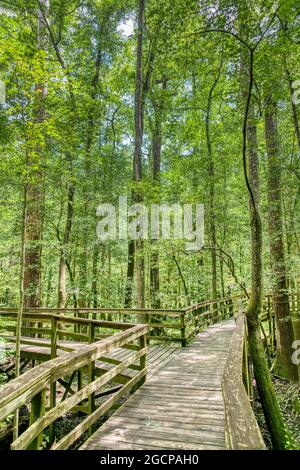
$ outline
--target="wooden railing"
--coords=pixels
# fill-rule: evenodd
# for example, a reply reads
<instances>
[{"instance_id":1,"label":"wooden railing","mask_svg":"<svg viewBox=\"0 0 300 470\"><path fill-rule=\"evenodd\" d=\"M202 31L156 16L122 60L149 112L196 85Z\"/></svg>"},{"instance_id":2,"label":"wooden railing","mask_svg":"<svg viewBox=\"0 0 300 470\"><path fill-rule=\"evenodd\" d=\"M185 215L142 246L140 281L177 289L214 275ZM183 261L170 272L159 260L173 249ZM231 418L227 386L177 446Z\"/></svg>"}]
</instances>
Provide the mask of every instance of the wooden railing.
<instances>
[{"instance_id":1,"label":"wooden railing","mask_svg":"<svg viewBox=\"0 0 300 470\"><path fill-rule=\"evenodd\" d=\"M0 389L0 422L27 403L30 410L29 428L13 442L12 449L36 449L40 448L65 449L69 447L85 435L86 431L91 434L97 421L124 395L135 386L140 386L146 378L146 346L149 341L175 341L184 346L201 330L212 324L236 315L239 305L241 310L245 297L238 296L202 302L181 310L80 309L31 309L23 314L22 336L22 343L45 346L45 339L51 350L51 360L30 370ZM251 384L248 362L246 324L244 314L240 313L236 320L236 328L231 342L222 383L225 407L226 425L226 444L229 449L241 449L246 448L261 449L265 448L250 402ZM88 415L76 428L55 442L55 421L70 411L75 412L80 411ZM1 309L0 316L5 319L7 341L14 338L17 312L12 309ZM123 360L116 360L105 356L119 348L125 348L132 353ZM147 321L147 325L133 325L120 319L140 319L141 314ZM64 390L61 400L57 404L57 389L63 385ZM88 343L74 351L72 341ZM109 363L111 368L107 370L100 369L99 361ZM94 319L108 314L111 321ZM74 390L74 382L77 377L77 389ZM55 357L62 352L69 353ZM98 399L106 401L97 404Z\"/></svg>"},{"instance_id":2,"label":"wooden railing","mask_svg":"<svg viewBox=\"0 0 300 470\"><path fill-rule=\"evenodd\" d=\"M239 302L244 300L244 296L238 295L235 296L201 302L188 307L184 311L183 332L182 334L184 338L184 346L201 330L206 328L210 325L234 316L234 312L237 311L238 303Z\"/></svg>"},{"instance_id":3,"label":"wooden railing","mask_svg":"<svg viewBox=\"0 0 300 470\"><path fill-rule=\"evenodd\" d=\"M247 328L244 314L241 309L236 321L236 328L232 337L222 380L222 387L225 410L225 426L226 448L233 450L239 450L248 449L259 450L266 449L260 430L253 411L249 397L251 389L251 382L252 378L249 370L247 340Z\"/></svg>"},{"instance_id":4,"label":"wooden railing","mask_svg":"<svg viewBox=\"0 0 300 470\"><path fill-rule=\"evenodd\" d=\"M146 375L146 338L148 331L147 325L140 325L130 326L126 325L121 332L107 338L89 344L85 344L78 350L62 355L33 368L7 384L0 389L0 421L6 418L26 404L29 404L30 413L29 426L11 445L12 450L49 448L54 449L67 449L87 432L91 435L95 423L123 396L135 387L139 387L144 382ZM88 415L74 429L55 442L55 427L56 421L70 411L80 411ZM104 356L119 348L130 349L133 353L97 378L96 371L97 360L103 361ZM131 377L108 398L107 388L116 377L134 364L139 360L139 366L134 366L135 374ZM87 320L89 327L89 338L91 342L96 338L95 329L100 326L94 321ZM58 403L57 389L63 381L66 392ZM60 317L52 316L51 321L66 322ZM78 376L77 391L74 390L74 378ZM102 403L96 403L100 398Z\"/></svg>"},{"instance_id":5,"label":"wooden railing","mask_svg":"<svg viewBox=\"0 0 300 470\"><path fill-rule=\"evenodd\" d=\"M148 325L148 332L147 341L150 342L156 341L165 343L167 342L184 343L185 339L182 335L184 333L182 330L183 319L185 315L185 311L172 309L164 310L138 309L109 308L82 308L78 309L70 308L61 309L55 308L31 308L25 310L25 314L36 315L46 315L61 317L61 315L68 318L73 319L73 338L71 339L86 340L86 335L82 332L86 329L83 323L80 323L81 320L86 321L96 320L101 322L112 329L116 324L116 328L120 328L128 322L132 325L142 323ZM10 308L0 308L0 315L11 313L16 314L16 309ZM110 320L102 320L107 317ZM68 338L72 337L71 333ZM60 331L60 335L64 334ZM105 333L101 335L104 337Z\"/></svg>"},{"instance_id":6,"label":"wooden railing","mask_svg":"<svg viewBox=\"0 0 300 470\"><path fill-rule=\"evenodd\" d=\"M59 350L70 352L74 349L71 344L60 343L59 340L64 340L77 341L91 343L100 339L109 337L117 331L121 331L126 330L132 327L133 323L103 321L60 315L53 313L45 313L38 311L29 313L25 312L22 317L22 344L44 347L48 344L51 348L51 358L56 357ZM17 312L8 310L10 311L0 311L0 318L3 318L5 322L3 326L1 336L7 341L15 341Z\"/></svg>"},{"instance_id":7,"label":"wooden railing","mask_svg":"<svg viewBox=\"0 0 300 470\"><path fill-rule=\"evenodd\" d=\"M54 308L35 308L25 309L24 317L39 323L40 327L22 326L22 333L46 336L56 331L58 322L63 314L65 324L67 322L66 318L70 319L69 323L73 322L73 329L58 329L57 333L60 340L63 338L81 341L88 341L88 335L86 329L89 322L97 320L108 332L96 335L99 339L111 334L114 329L127 329L126 322L130 322L129 327L132 323L136 324L142 322L148 325L149 332L147 338L148 343L152 342L175 343L185 347L201 329L205 328L211 324L233 316L236 302L243 297L237 296L201 302L180 310L170 309L146 309L100 308L96 309L90 308L75 309L71 308L60 309ZM10 318L10 314L16 318L17 314L16 309L10 308L0 308L0 316ZM11 332L15 331L14 325L8 325ZM102 320L109 317L109 321ZM50 320L53 325L48 325ZM41 321L43 330L41 331Z\"/></svg>"}]
</instances>

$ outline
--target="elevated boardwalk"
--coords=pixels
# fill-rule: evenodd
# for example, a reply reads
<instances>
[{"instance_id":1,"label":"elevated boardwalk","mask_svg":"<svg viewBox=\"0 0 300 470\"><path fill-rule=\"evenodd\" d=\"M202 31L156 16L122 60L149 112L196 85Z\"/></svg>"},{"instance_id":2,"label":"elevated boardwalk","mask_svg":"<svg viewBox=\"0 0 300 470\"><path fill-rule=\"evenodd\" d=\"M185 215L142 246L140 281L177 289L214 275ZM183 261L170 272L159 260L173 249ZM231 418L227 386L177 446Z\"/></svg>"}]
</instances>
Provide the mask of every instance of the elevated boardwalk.
<instances>
[{"instance_id":1,"label":"elevated boardwalk","mask_svg":"<svg viewBox=\"0 0 300 470\"><path fill-rule=\"evenodd\" d=\"M21 351L23 373L0 388L0 422L26 405L30 414L29 426L15 437L11 443L11 450L38 449L64 450L71 447L90 450L163 449L167 450L261 449L265 447L251 404L252 371L248 359L248 334L241 296L199 303L182 310L133 310L119 309L115 312L101 309L35 309L23 312ZM17 311L8 307L0 312L5 322L5 330L2 336L2 348L14 350ZM62 435L57 432L57 421L79 413L81 418L80 422ZM128 323L128 318L143 314L146 323ZM108 320L97 319L100 315Z\"/></svg>"},{"instance_id":2,"label":"elevated boardwalk","mask_svg":"<svg viewBox=\"0 0 300 470\"><path fill-rule=\"evenodd\" d=\"M235 326L234 320L228 320L211 326L203 332L198 334L192 344L179 352L159 372L148 379L146 383L101 427L85 443L81 448L87 450L107 449L111 450L128 449L199 449L225 449L225 428L224 405L221 383L230 342Z\"/></svg>"}]
</instances>

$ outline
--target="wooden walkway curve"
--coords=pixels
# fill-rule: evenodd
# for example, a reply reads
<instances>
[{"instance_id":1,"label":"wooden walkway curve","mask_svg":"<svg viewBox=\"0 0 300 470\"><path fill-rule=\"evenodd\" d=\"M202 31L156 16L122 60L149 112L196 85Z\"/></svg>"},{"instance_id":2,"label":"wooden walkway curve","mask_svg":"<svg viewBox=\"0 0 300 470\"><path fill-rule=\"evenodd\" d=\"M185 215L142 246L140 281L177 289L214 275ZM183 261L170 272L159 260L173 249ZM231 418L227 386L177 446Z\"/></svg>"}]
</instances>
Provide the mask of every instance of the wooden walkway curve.
<instances>
[{"instance_id":1,"label":"wooden walkway curve","mask_svg":"<svg viewBox=\"0 0 300 470\"><path fill-rule=\"evenodd\" d=\"M90 450L107 449L111 450L128 449L181 449L188 450L225 449L225 414L221 383L230 342L235 326L234 320L228 320L211 326L204 331L198 334L192 344L181 350L159 371L148 379L146 383L100 428L85 442L81 449Z\"/></svg>"},{"instance_id":2,"label":"wooden walkway curve","mask_svg":"<svg viewBox=\"0 0 300 470\"><path fill-rule=\"evenodd\" d=\"M62 450L71 448L93 450L139 450L156 449L171 450L266 449L252 407L252 369L249 362L247 324L244 312L244 296L237 296L213 301L204 301L181 310L168 310L164 311L120 309L116 311L104 309L35 309L23 312L21 347L22 374L0 388L0 422L26 405L29 413L29 426L15 437L10 444L11 450L34 449ZM3 308L0 312L5 321L5 329L0 336L0 348L14 349L17 313L13 308ZM80 422L62 435L56 433L58 421L72 413L82 416ZM267 298L264 321L272 325L272 302ZM128 323L128 319L143 313L145 324ZM9 376L12 365L6 361L3 366ZM270 329L270 337L272 341L274 331Z\"/></svg>"}]
</instances>

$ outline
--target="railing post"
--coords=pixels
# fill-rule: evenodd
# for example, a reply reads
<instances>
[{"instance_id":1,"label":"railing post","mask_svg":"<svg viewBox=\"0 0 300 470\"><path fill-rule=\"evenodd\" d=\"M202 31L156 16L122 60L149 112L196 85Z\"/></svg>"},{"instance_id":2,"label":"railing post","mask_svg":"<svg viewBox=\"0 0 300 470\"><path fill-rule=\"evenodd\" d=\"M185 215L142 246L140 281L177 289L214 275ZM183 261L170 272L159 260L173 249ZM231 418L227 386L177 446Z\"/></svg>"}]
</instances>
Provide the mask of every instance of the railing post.
<instances>
[{"instance_id":1,"label":"railing post","mask_svg":"<svg viewBox=\"0 0 300 470\"><path fill-rule=\"evenodd\" d=\"M52 317L51 322L51 357L52 359L56 357L57 355L57 346L58 326L58 322L56 317ZM50 385L50 408L51 408L55 407L56 403L56 382L55 382ZM55 440L55 423L52 423L49 427L49 445L52 445Z\"/></svg>"},{"instance_id":2,"label":"railing post","mask_svg":"<svg viewBox=\"0 0 300 470\"><path fill-rule=\"evenodd\" d=\"M217 306L216 319L217 322L222 321L222 309L221 302L219 299L216 303Z\"/></svg>"},{"instance_id":3,"label":"railing post","mask_svg":"<svg viewBox=\"0 0 300 470\"><path fill-rule=\"evenodd\" d=\"M226 316L225 310L224 307L224 300L220 300L220 306L221 320L225 320Z\"/></svg>"},{"instance_id":4,"label":"railing post","mask_svg":"<svg viewBox=\"0 0 300 470\"><path fill-rule=\"evenodd\" d=\"M95 360L88 365L88 383L91 384L95 379ZM88 414L91 415L95 409L95 395L93 392L90 396L89 394L88 403ZM92 321L88 324L89 329L88 333L89 339L89 344L93 343L95 339L95 326ZM90 427L88 431L88 435L91 436L93 432L93 427Z\"/></svg>"},{"instance_id":5,"label":"railing post","mask_svg":"<svg viewBox=\"0 0 300 470\"><path fill-rule=\"evenodd\" d=\"M196 335L199 331L199 318L201 310L201 307L198 306L196 309L196 318L195 323L196 331Z\"/></svg>"},{"instance_id":6,"label":"railing post","mask_svg":"<svg viewBox=\"0 0 300 470\"><path fill-rule=\"evenodd\" d=\"M31 401L31 409L30 414L29 427L38 419L43 416L45 412L46 404L46 389L41 390L37 395L35 395ZM27 449L30 450L37 450L41 447L43 438L43 430L31 443L28 447Z\"/></svg>"},{"instance_id":7,"label":"railing post","mask_svg":"<svg viewBox=\"0 0 300 470\"><path fill-rule=\"evenodd\" d=\"M182 347L185 347L186 345L186 331L185 316L185 312L182 312L181 315L181 343Z\"/></svg>"},{"instance_id":8,"label":"railing post","mask_svg":"<svg viewBox=\"0 0 300 470\"><path fill-rule=\"evenodd\" d=\"M57 355L57 346L58 324L57 319L56 317L52 317L51 322L51 358L55 358Z\"/></svg>"},{"instance_id":9,"label":"railing post","mask_svg":"<svg viewBox=\"0 0 300 470\"><path fill-rule=\"evenodd\" d=\"M146 337L146 345L149 345L150 343L151 336L150 335L150 329L149 325L151 322L151 316L149 315L145 315L144 318L144 324L145 322L148 326L148 333Z\"/></svg>"},{"instance_id":10,"label":"railing post","mask_svg":"<svg viewBox=\"0 0 300 470\"><path fill-rule=\"evenodd\" d=\"M230 298L229 301L229 317L233 317L234 315L234 307L232 298Z\"/></svg>"},{"instance_id":11,"label":"railing post","mask_svg":"<svg viewBox=\"0 0 300 470\"><path fill-rule=\"evenodd\" d=\"M140 343L140 348L141 350L147 347L147 335L146 333L141 336L139 341ZM141 356L140 361L140 369L141 371L146 368L146 352ZM144 375L140 382L139 381L140 386L144 384L146 380L146 375Z\"/></svg>"}]
</instances>

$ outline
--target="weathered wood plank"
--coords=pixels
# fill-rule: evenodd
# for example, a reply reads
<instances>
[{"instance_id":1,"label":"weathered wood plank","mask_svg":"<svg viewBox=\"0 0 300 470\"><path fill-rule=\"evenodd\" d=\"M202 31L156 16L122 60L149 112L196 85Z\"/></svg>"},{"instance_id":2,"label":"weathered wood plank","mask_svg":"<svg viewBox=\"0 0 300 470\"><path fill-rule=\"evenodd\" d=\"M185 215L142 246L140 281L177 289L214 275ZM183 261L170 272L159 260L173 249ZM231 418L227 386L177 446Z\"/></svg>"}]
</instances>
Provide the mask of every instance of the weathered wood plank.
<instances>
[{"instance_id":1,"label":"weathered wood plank","mask_svg":"<svg viewBox=\"0 0 300 470\"><path fill-rule=\"evenodd\" d=\"M173 356L162 369L147 380L146 384L137 391L81 448L86 449L100 449L108 447L112 449L138 449L142 447L152 445L160 448L175 449L225 449L225 431L224 404L221 386L221 382L226 360L226 354L235 325L231 322L225 322L217 328L209 328L207 334ZM210 367L198 366L202 363L208 363ZM161 354L162 361L167 358ZM219 345L215 351L215 342Z\"/></svg>"},{"instance_id":2,"label":"weathered wood plank","mask_svg":"<svg viewBox=\"0 0 300 470\"><path fill-rule=\"evenodd\" d=\"M242 313L237 319L236 329L231 341L222 383L223 394L224 398L226 423L225 429L226 433L226 443L228 448L236 450L251 449L258 450L266 448L259 428L242 380L243 372L243 356L245 336L245 318Z\"/></svg>"},{"instance_id":3,"label":"weathered wood plank","mask_svg":"<svg viewBox=\"0 0 300 470\"><path fill-rule=\"evenodd\" d=\"M135 339L146 333L147 329L146 325L138 325L133 327L129 330L123 331L111 337L89 345L83 344L80 350L66 354L51 360L26 372L21 376L4 385L0 390L0 420L5 418L7 415L23 405L38 392L44 389L46 383L51 383L74 370L88 365L91 361L96 360L99 356L109 352L116 348L120 347L127 342L129 338L133 341Z\"/></svg>"}]
</instances>

